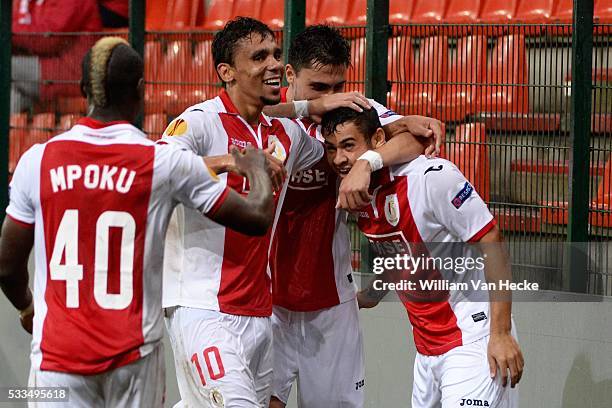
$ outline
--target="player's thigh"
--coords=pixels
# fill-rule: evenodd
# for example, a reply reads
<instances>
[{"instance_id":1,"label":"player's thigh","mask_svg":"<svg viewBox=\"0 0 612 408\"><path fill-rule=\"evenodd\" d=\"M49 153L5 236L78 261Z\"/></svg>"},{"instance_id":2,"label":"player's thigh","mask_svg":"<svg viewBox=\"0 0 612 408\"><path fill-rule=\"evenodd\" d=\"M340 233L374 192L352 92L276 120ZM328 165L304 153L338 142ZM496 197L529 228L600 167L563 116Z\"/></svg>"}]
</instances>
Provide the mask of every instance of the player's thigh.
<instances>
[{"instance_id":1,"label":"player's thigh","mask_svg":"<svg viewBox=\"0 0 612 408\"><path fill-rule=\"evenodd\" d=\"M290 394L292 385L297 376L299 349L300 345L294 331L294 326L292 320L292 316L296 313L280 307L275 307L272 318L273 340L272 353L273 351L273 380L272 395L285 404L286 404Z\"/></svg>"},{"instance_id":2,"label":"player's thigh","mask_svg":"<svg viewBox=\"0 0 612 408\"><path fill-rule=\"evenodd\" d=\"M106 377L104 387L104 393L107 407L141 407L162 408L165 395L165 365L163 349L163 345L160 341L153 351L139 360L131 364L115 369Z\"/></svg>"},{"instance_id":3,"label":"player's thigh","mask_svg":"<svg viewBox=\"0 0 612 408\"><path fill-rule=\"evenodd\" d=\"M352 300L322 311L304 313L302 344L298 366L298 398L301 407L362 407L364 400L365 376L362 333L359 324L357 301Z\"/></svg>"},{"instance_id":4,"label":"player's thigh","mask_svg":"<svg viewBox=\"0 0 612 408\"><path fill-rule=\"evenodd\" d=\"M215 312L188 308L177 308L167 322L167 326L171 334L175 354L178 382L186 386L179 388L184 406L207 407L259 407L254 379L249 367L245 350L236 334L228 329Z\"/></svg>"},{"instance_id":5,"label":"player's thigh","mask_svg":"<svg viewBox=\"0 0 612 408\"><path fill-rule=\"evenodd\" d=\"M440 358L439 356L427 356L417 353L415 359L413 373L413 382L411 404L412 408L441 408L441 397L440 386L434 370Z\"/></svg>"},{"instance_id":6,"label":"player's thigh","mask_svg":"<svg viewBox=\"0 0 612 408\"><path fill-rule=\"evenodd\" d=\"M31 369L28 384L29 387L59 387L66 388L68 393L68 397L67 401L45 402L32 401L28 403L28 407L33 408L66 408L79 406L79 407L104 408L103 383L101 376L86 376L59 372Z\"/></svg>"},{"instance_id":7,"label":"player's thigh","mask_svg":"<svg viewBox=\"0 0 612 408\"><path fill-rule=\"evenodd\" d=\"M272 393L273 387L274 370L273 361L273 336L271 318L249 318L248 330L252 333L250 336L243 337L243 347L247 349L251 348L249 355L247 356L249 360L249 367L253 377L255 389L258 401L261 406L268 407ZM244 344L245 340L249 344Z\"/></svg>"},{"instance_id":8,"label":"player's thigh","mask_svg":"<svg viewBox=\"0 0 612 408\"><path fill-rule=\"evenodd\" d=\"M475 342L453 349L444 356L441 369L442 408L471 407L515 408L518 402L516 389L512 389L509 385L503 388L499 374L496 378L491 378L487 356L488 336Z\"/></svg>"}]
</instances>

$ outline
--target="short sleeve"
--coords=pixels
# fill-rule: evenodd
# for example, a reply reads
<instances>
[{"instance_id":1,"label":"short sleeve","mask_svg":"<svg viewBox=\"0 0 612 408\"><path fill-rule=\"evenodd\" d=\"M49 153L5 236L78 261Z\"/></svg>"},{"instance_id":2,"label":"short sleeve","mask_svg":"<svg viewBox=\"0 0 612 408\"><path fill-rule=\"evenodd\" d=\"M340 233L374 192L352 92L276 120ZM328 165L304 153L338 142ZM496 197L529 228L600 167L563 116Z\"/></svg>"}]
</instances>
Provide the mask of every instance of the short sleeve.
<instances>
[{"instance_id":1,"label":"short sleeve","mask_svg":"<svg viewBox=\"0 0 612 408\"><path fill-rule=\"evenodd\" d=\"M22 156L17 165L9 187L9 204L6 210L7 214L16 221L25 224L31 225L35 223L35 211L31 189L34 184L32 177L35 177L36 173L32 168L32 148Z\"/></svg>"},{"instance_id":2,"label":"short sleeve","mask_svg":"<svg viewBox=\"0 0 612 408\"><path fill-rule=\"evenodd\" d=\"M295 165L292 170L294 174L300 171L305 170L310 168L320 161L324 156L324 148L322 143L314 137L309 136L300 126L294 123L295 127L295 132L300 132L296 140L297 147L294 152L296 159Z\"/></svg>"},{"instance_id":3,"label":"short sleeve","mask_svg":"<svg viewBox=\"0 0 612 408\"><path fill-rule=\"evenodd\" d=\"M368 99L371 105L375 108L377 112L382 126L385 126L398 120L404 116L398 114L392 110L388 109L388 108L372 99Z\"/></svg>"},{"instance_id":4,"label":"short sleeve","mask_svg":"<svg viewBox=\"0 0 612 408\"><path fill-rule=\"evenodd\" d=\"M205 214L209 215L213 215L228 195L229 191L220 180L214 172L207 167L202 157L196 155L191 152L182 150L178 148L173 148L169 156L169 182L173 198L177 201L190 208L198 209Z\"/></svg>"},{"instance_id":5,"label":"short sleeve","mask_svg":"<svg viewBox=\"0 0 612 408\"><path fill-rule=\"evenodd\" d=\"M476 241L480 240L495 224L494 218L487 206L471 184L455 165L445 160L436 160L425 172L425 188L427 196L428 205L433 212L436 219L453 234L465 242Z\"/></svg>"},{"instance_id":6,"label":"short sleeve","mask_svg":"<svg viewBox=\"0 0 612 408\"><path fill-rule=\"evenodd\" d=\"M207 117L213 114L199 110L194 110L185 112L171 122L163 133L162 138L156 143L174 145L192 152L198 155L204 156L208 155L212 145L212 135L205 131Z\"/></svg>"}]
</instances>

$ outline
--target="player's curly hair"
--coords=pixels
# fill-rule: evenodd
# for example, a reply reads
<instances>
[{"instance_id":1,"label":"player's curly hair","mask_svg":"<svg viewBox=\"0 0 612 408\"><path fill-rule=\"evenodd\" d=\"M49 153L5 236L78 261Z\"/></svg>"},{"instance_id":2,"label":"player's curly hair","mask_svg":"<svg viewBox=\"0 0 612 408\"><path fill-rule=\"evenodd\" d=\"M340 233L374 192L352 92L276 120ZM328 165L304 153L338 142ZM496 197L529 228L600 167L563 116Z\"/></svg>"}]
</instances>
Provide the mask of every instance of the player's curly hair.
<instances>
[{"instance_id":1,"label":"player's curly hair","mask_svg":"<svg viewBox=\"0 0 612 408\"><path fill-rule=\"evenodd\" d=\"M373 136L378 128L382 127L377 112L375 108L365 109L361 112L356 111L348 107L341 107L328 112L323 115L321 123L321 132L323 136L330 135L337 131L338 126L348 123L353 123L364 137L368 139Z\"/></svg>"},{"instance_id":2,"label":"player's curly hair","mask_svg":"<svg viewBox=\"0 0 612 408\"><path fill-rule=\"evenodd\" d=\"M302 68L316 68L324 66L343 67L349 68L351 62L351 51L349 42L344 38L338 29L325 25L314 25L308 27L296 36L290 46L288 54L288 62L298 74Z\"/></svg>"},{"instance_id":3,"label":"player's curly hair","mask_svg":"<svg viewBox=\"0 0 612 408\"><path fill-rule=\"evenodd\" d=\"M248 17L238 17L226 23L223 29L216 34L212 43L212 52L215 68L222 63L226 63L230 65L234 65L234 55L238 42L244 39L248 39L254 34L259 34L264 39L270 37L274 38L274 34L270 28L261 21Z\"/></svg>"},{"instance_id":4,"label":"player's curly hair","mask_svg":"<svg viewBox=\"0 0 612 408\"><path fill-rule=\"evenodd\" d=\"M91 98L95 107L105 107L118 104L127 98L138 99L137 91L138 83L143 76L144 67L142 59L138 53L130 47L127 41L119 37L104 37L96 42L83 59L82 66L82 77L81 82L87 96Z\"/></svg>"}]
</instances>

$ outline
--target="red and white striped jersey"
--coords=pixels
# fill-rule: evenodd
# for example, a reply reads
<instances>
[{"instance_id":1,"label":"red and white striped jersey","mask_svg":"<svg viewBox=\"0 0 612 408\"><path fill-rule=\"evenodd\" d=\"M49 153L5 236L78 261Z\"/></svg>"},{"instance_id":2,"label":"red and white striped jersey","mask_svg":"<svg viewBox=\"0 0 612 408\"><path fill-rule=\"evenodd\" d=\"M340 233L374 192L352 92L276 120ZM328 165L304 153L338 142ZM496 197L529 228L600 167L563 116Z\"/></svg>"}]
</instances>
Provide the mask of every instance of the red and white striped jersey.
<instances>
[{"instance_id":1,"label":"red and white striped jersey","mask_svg":"<svg viewBox=\"0 0 612 408\"><path fill-rule=\"evenodd\" d=\"M329 166L327 159L324 158L311 168L296 173L290 178L286 197L276 227L271 250L270 261L273 283L273 301L275 305L294 311L313 311L331 307L355 298L356 288L352 277L350 235L348 227L346 211L335 209L337 194L337 176ZM377 109L382 126L386 125L403 117L370 99L371 104ZM324 141L318 125L307 118L302 118L298 122L311 137ZM286 102L286 88L282 88L282 102Z\"/></svg>"},{"instance_id":2,"label":"red and white striped jersey","mask_svg":"<svg viewBox=\"0 0 612 408\"><path fill-rule=\"evenodd\" d=\"M386 256L393 257L397 254L419 257L414 251L422 251L428 243L474 242L479 240L494 227L495 221L484 202L464 176L453 163L443 159L428 159L423 155L411 162L400 166L386 167L375 173L372 178L371 191L373 196L371 204L358 213L358 226L371 242L376 256ZM458 346L478 340L489 333L489 305L487 301L469 301L453 291L420 291L397 292L407 310L412 325L415 344L418 352L427 355L437 355L442 354ZM432 269L419 271L418 279L443 280L442 271ZM465 245L461 249L463 257L474 257ZM479 276L485 282L484 271L480 268L471 277ZM451 269L450 274L461 280L460 272ZM444 301L426 302L434 296ZM440 256L430 252L429 257ZM442 251L444 246L437 246Z\"/></svg>"},{"instance_id":3,"label":"red and white striped jersey","mask_svg":"<svg viewBox=\"0 0 612 408\"><path fill-rule=\"evenodd\" d=\"M181 306L215 310L231 314L251 316L270 316L272 311L271 287L268 266L268 257L273 227L264 237L249 237L198 216L193 211L179 207L175 212L176 222L172 222L167 236L166 261L164 268L164 307ZM308 137L296 122L288 119L269 118L261 113L257 129L252 128L238 113L228 94L224 90L220 96L189 108L168 126L160 143L175 144L205 156L223 155L228 153L232 145L242 149L250 145L264 149L274 140L276 147L274 155L283 162L290 175L310 167L323 157L324 151L322 144L315 139ZM219 174L222 183L242 194L247 194L249 187L245 178L234 173ZM282 192L276 195L277 208L281 207L286 190L286 182Z\"/></svg>"},{"instance_id":4,"label":"red and white striped jersey","mask_svg":"<svg viewBox=\"0 0 612 408\"><path fill-rule=\"evenodd\" d=\"M131 363L151 352L163 336L161 301L163 250L163 238L173 209L178 202L208 214L217 210L229 192L205 166L202 158L176 148L157 146L140 131L126 122L102 123L86 118L70 130L28 150L20 160L11 183L10 202L6 212L12 219L35 230L34 322L31 360L34 368L90 375Z\"/></svg>"}]
</instances>

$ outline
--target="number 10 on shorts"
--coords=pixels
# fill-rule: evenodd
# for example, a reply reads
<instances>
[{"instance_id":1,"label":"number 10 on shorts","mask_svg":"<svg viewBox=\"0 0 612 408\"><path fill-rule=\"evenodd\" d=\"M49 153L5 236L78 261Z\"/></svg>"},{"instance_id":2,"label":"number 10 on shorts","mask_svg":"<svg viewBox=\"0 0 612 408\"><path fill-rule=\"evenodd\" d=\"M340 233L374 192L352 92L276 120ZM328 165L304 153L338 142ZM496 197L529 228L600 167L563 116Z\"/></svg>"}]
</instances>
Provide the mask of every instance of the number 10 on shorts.
<instances>
[{"instance_id":1,"label":"number 10 on shorts","mask_svg":"<svg viewBox=\"0 0 612 408\"><path fill-rule=\"evenodd\" d=\"M205 349L202 353L206 366L210 380L217 380L225 376L225 372L219 351L216 346L213 346ZM195 366L200 378L202 385L206 387L206 381L202 370L198 353L194 353L191 358L191 361Z\"/></svg>"}]
</instances>

